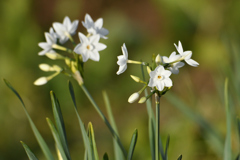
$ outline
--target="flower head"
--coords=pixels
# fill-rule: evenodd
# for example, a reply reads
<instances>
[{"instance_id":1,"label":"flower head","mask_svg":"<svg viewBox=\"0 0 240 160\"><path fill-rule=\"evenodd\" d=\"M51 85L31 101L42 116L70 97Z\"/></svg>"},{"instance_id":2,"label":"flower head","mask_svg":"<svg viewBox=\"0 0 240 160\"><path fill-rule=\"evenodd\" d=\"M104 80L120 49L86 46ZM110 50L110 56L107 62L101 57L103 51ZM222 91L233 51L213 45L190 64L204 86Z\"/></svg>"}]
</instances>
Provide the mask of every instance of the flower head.
<instances>
[{"instance_id":1,"label":"flower head","mask_svg":"<svg viewBox=\"0 0 240 160\"><path fill-rule=\"evenodd\" d=\"M42 42L38 43L39 47L40 47L44 50L40 52L39 51L38 55L44 55L48 52L52 52L52 45L55 44L56 44L57 39L51 35L52 34L46 32L45 34L46 42Z\"/></svg>"},{"instance_id":2,"label":"flower head","mask_svg":"<svg viewBox=\"0 0 240 160\"><path fill-rule=\"evenodd\" d=\"M196 67L200 64L199 63L195 61L192 59L191 60L192 52L193 51L183 51L182 45L180 41L179 40L178 46L175 44L174 44L177 50L182 57L185 61L187 63L192 66Z\"/></svg>"},{"instance_id":3,"label":"flower head","mask_svg":"<svg viewBox=\"0 0 240 160\"><path fill-rule=\"evenodd\" d=\"M99 34L101 38L107 39L107 37L104 37L110 32L107 29L103 28L102 29L103 23L103 19L101 18L97 19L96 22L94 22L89 14L86 14L85 17L85 23L83 20L82 23L83 25L87 30L90 34L94 35Z\"/></svg>"},{"instance_id":4,"label":"flower head","mask_svg":"<svg viewBox=\"0 0 240 160\"><path fill-rule=\"evenodd\" d=\"M180 55L176 55L176 52L172 52L172 53L169 57L169 58L165 56L162 57L163 61L164 64L168 63L169 65L168 69L174 74L178 74L179 72L179 70L177 70L185 65L183 62L175 62L178 61L181 57Z\"/></svg>"},{"instance_id":5,"label":"flower head","mask_svg":"<svg viewBox=\"0 0 240 160\"><path fill-rule=\"evenodd\" d=\"M85 62L89 59L92 59L94 61L98 61L100 60L100 56L98 52L99 51L104 50L107 46L105 44L99 43L100 36L99 35L95 35L88 37L79 32L79 38L81 42L81 43L77 45L74 49L74 52L78 53L76 54L81 54L83 59L83 62Z\"/></svg>"},{"instance_id":6,"label":"flower head","mask_svg":"<svg viewBox=\"0 0 240 160\"><path fill-rule=\"evenodd\" d=\"M62 45L64 43L68 40L70 35L74 35L78 26L79 21L77 20L76 20L72 22L70 20L68 16L67 15L64 19L63 23L55 22L53 23L53 27L56 32L57 35L59 39L59 41Z\"/></svg>"},{"instance_id":7,"label":"flower head","mask_svg":"<svg viewBox=\"0 0 240 160\"><path fill-rule=\"evenodd\" d=\"M159 65L161 66L156 67L156 69L155 70L150 72L150 80L148 84L149 87L153 87L157 86L155 87L160 91L162 91L166 85L166 87L171 87L172 85L172 81L169 77L171 74L171 72L167 70L165 70L163 66Z\"/></svg>"},{"instance_id":8,"label":"flower head","mask_svg":"<svg viewBox=\"0 0 240 160\"><path fill-rule=\"evenodd\" d=\"M123 55L121 55L117 57L118 59L117 63L119 66L119 70L117 72L118 75L124 72L127 68L128 54L128 53L125 43L124 43L122 47L121 47Z\"/></svg>"}]
</instances>

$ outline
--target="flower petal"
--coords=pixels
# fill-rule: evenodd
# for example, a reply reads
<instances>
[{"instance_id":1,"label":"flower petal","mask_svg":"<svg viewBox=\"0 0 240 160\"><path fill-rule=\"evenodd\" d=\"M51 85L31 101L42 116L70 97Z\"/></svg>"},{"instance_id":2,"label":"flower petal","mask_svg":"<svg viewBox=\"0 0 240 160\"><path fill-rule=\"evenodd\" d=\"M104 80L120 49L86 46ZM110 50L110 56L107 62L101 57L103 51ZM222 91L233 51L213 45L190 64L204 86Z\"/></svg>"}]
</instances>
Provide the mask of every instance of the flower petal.
<instances>
[{"instance_id":1,"label":"flower petal","mask_svg":"<svg viewBox=\"0 0 240 160\"><path fill-rule=\"evenodd\" d=\"M163 81L165 86L167 87L171 87L172 85L172 80L169 78L165 78Z\"/></svg>"},{"instance_id":2,"label":"flower petal","mask_svg":"<svg viewBox=\"0 0 240 160\"><path fill-rule=\"evenodd\" d=\"M196 67L200 64L199 63L192 59L187 59L189 60L185 60L186 62L187 63L191 66Z\"/></svg>"},{"instance_id":3,"label":"flower petal","mask_svg":"<svg viewBox=\"0 0 240 160\"><path fill-rule=\"evenodd\" d=\"M103 24L103 20L104 19L100 18L98 19L97 19L95 23L95 27L99 29L102 28Z\"/></svg>"},{"instance_id":4,"label":"flower petal","mask_svg":"<svg viewBox=\"0 0 240 160\"><path fill-rule=\"evenodd\" d=\"M119 70L117 71L117 75L121 74L122 73L127 69L127 65L121 65L120 67L119 65Z\"/></svg>"},{"instance_id":5,"label":"flower petal","mask_svg":"<svg viewBox=\"0 0 240 160\"><path fill-rule=\"evenodd\" d=\"M98 52L99 51L94 50L96 51L92 51L90 55L89 54L89 58L93 60L94 61L99 61L100 60L100 56Z\"/></svg>"}]
</instances>

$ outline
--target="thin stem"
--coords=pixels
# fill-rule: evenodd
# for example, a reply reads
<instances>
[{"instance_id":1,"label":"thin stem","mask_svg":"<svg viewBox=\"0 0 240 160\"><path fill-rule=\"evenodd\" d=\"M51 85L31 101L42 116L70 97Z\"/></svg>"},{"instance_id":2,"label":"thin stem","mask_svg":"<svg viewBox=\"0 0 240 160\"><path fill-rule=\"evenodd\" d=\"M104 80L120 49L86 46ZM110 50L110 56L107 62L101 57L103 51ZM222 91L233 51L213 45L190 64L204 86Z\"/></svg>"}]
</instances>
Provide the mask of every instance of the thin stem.
<instances>
[{"instance_id":1,"label":"thin stem","mask_svg":"<svg viewBox=\"0 0 240 160\"><path fill-rule=\"evenodd\" d=\"M160 132L159 134L160 130L159 129L160 125L159 127L160 119L160 96L156 93L155 93L156 109L156 128L155 133L156 131L155 136L155 159L158 160L159 160L160 156L159 158L159 140L160 136L159 138Z\"/></svg>"},{"instance_id":2,"label":"thin stem","mask_svg":"<svg viewBox=\"0 0 240 160\"><path fill-rule=\"evenodd\" d=\"M96 110L107 126L115 139L116 139L123 153L125 158L127 158L127 153L122 144L120 139L117 134L114 130L112 126L111 126L109 122L100 109L97 105L93 98L92 98L90 94L84 85L83 83L81 86L80 84L80 86L84 92L85 94L88 98Z\"/></svg>"},{"instance_id":3,"label":"thin stem","mask_svg":"<svg viewBox=\"0 0 240 160\"><path fill-rule=\"evenodd\" d=\"M131 60L127 60L127 63L135 64L139 64L147 66L150 65L146 62L143 62Z\"/></svg>"}]
</instances>

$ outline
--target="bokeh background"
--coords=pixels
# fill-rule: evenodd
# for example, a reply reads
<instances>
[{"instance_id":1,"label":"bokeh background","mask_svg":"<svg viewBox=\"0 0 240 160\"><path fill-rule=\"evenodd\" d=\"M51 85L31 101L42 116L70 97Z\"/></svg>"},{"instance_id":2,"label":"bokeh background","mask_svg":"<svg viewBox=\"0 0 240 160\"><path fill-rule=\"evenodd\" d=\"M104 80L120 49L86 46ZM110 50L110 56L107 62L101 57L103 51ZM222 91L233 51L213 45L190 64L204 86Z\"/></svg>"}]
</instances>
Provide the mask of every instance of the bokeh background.
<instances>
[{"instance_id":1,"label":"bokeh background","mask_svg":"<svg viewBox=\"0 0 240 160\"><path fill-rule=\"evenodd\" d=\"M201 0L195 1L187 0L63 0L0 0L0 76L7 79L20 93L34 122L54 153L54 142L49 128L46 122L46 117L53 119L49 93L52 89L59 99L65 121L70 150L73 159L83 159L84 150L81 133L67 86L68 78L63 75L59 75L44 86L34 86L33 82L39 77L49 75L38 68L39 63L62 64L58 61L53 61L43 56L38 56L38 52L42 50L37 43L45 41L44 32L48 32L53 22L62 22L65 16L69 16L71 20L83 21L86 13L90 14L94 20L101 17L104 19L104 27L109 30L108 39L100 41L107 45L107 49L100 52L101 57L99 62L88 61L85 65L85 83L90 92L105 114L105 109L102 96L102 90L106 90L110 97L113 111L124 146L128 149L132 134L136 127L140 133L133 159L151 160L148 138L148 118L145 104L130 104L126 101L130 95L139 90L142 86L131 79L130 74L141 76L141 71L139 65L129 65L127 71L117 77L116 72L118 68L116 63L118 55L122 54L120 48L124 42L128 49L130 59L151 62L152 53L168 56L176 49L173 44L181 40L184 50L193 50L193 59L200 63L199 67L195 68L187 65L180 69L180 74L172 76L174 86L170 92L183 101L191 111L205 119L219 134L224 141L226 129L225 111L223 97L223 86L225 77L229 77L230 81L231 107L233 114L238 115L239 72L240 18L240 0ZM170 135L169 159L176 159L181 153L184 159L205 160L222 159L222 154L215 150L220 146L214 146L205 135L206 131L185 112L173 105L167 94L161 100L160 132L164 143L168 135ZM19 101L11 91L1 81L0 86L0 160L23 160L28 159L19 140L24 141L40 160L44 158L35 138ZM86 125L90 120L94 125L97 147L101 158L106 151L109 155L114 160L111 134L76 83L72 79L75 89L80 115ZM239 148L234 116L232 134L232 149L235 157L237 155ZM85 28L79 23L78 31L86 34ZM73 38L79 43L77 35Z\"/></svg>"}]
</instances>

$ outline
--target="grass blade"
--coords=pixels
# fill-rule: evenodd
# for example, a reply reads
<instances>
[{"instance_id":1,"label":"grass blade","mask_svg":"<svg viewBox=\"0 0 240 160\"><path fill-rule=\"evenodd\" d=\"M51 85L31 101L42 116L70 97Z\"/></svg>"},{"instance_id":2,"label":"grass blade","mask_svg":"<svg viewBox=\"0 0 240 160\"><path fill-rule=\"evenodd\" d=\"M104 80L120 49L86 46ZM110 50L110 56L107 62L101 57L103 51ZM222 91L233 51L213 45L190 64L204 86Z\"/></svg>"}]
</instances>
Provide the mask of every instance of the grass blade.
<instances>
[{"instance_id":1,"label":"grass blade","mask_svg":"<svg viewBox=\"0 0 240 160\"><path fill-rule=\"evenodd\" d=\"M56 128L55 127L52 121L48 118L46 118L46 119L51 131L56 144L57 148L59 151L61 155L62 159L67 160L67 158L62 145L61 142L59 135Z\"/></svg>"},{"instance_id":2,"label":"grass blade","mask_svg":"<svg viewBox=\"0 0 240 160\"><path fill-rule=\"evenodd\" d=\"M126 159L131 160L133 155L133 154L136 144L138 136L138 131L137 128L133 134L130 145L128 154L128 158Z\"/></svg>"},{"instance_id":3,"label":"grass blade","mask_svg":"<svg viewBox=\"0 0 240 160\"><path fill-rule=\"evenodd\" d=\"M89 122L88 125L88 131L90 144L92 153L95 160L99 160L98 155L96 144L95 139L93 127L91 122Z\"/></svg>"},{"instance_id":4,"label":"grass blade","mask_svg":"<svg viewBox=\"0 0 240 160\"><path fill-rule=\"evenodd\" d=\"M168 159L167 156L168 158L167 154L169 146L170 140L170 136L168 135L165 149L165 159L167 160Z\"/></svg>"},{"instance_id":5,"label":"grass blade","mask_svg":"<svg viewBox=\"0 0 240 160\"><path fill-rule=\"evenodd\" d=\"M81 88L93 106L94 108L97 112L108 128L112 135L116 140L122 151L124 155L124 157L128 158L127 157L127 153L120 139L113 128L108 120L102 112L90 94L84 84L83 84L79 86L81 87Z\"/></svg>"},{"instance_id":6,"label":"grass blade","mask_svg":"<svg viewBox=\"0 0 240 160\"><path fill-rule=\"evenodd\" d=\"M44 140L36 127L27 111L24 103L20 95L19 94L12 86L7 80L3 79L5 83L15 94L21 102L25 113L27 117L34 134L38 142L41 149L47 160L54 160L52 153L51 153L49 148Z\"/></svg>"},{"instance_id":7,"label":"grass blade","mask_svg":"<svg viewBox=\"0 0 240 160\"><path fill-rule=\"evenodd\" d=\"M119 135L116 124L114 118L113 114L112 113L110 102L107 94L106 91L103 91L103 96L106 108L110 123L115 131L117 135ZM115 138L113 138L114 151L115 155L115 160L124 160L124 156L120 147L117 142Z\"/></svg>"},{"instance_id":8,"label":"grass blade","mask_svg":"<svg viewBox=\"0 0 240 160\"><path fill-rule=\"evenodd\" d=\"M56 125L57 130L59 135L60 140L63 148L68 160L71 160L70 152L69 151L67 142L65 126L64 123L62 113L61 111L59 102L53 91L50 92L50 93L52 104L53 113Z\"/></svg>"},{"instance_id":9,"label":"grass blade","mask_svg":"<svg viewBox=\"0 0 240 160\"><path fill-rule=\"evenodd\" d=\"M181 154L177 160L182 160L182 156Z\"/></svg>"},{"instance_id":10,"label":"grass blade","mask_svg":"<svg viewBox=\"0 0 240 160\"><path fill-rule=\"evenodd\" d=\"M103 157L103 160L109 160L107 153L105 153Z\"/></svg>"},{"instance_id":11,"label":"grass blade","mask_svg":"<svg viewBox=\"0 0 240 160\"><path fill-rule=\"evenodd\" d=\"M226 136L224 150L224 160L231 160L232 156L231 149L231 112L229 107L228 96L228 80L227 78L225 79L224 92L225 105L226 113L226 119L227 123Z\"/></svg>"},{"instance_id":12,"label":"grass blade","mask_svg":"<svg viewBox=\"0 0 240 160\"><path fill-rule=\"evenodd\" d=\"M84 157L86 158L84 159L92 160L93 158L91 154L91 149L89 139L87 135L87 133L83 123L81 119L79 114L78 113L76 104L74 90L71 82L69 80L68 84L71 97L74 104L75 112L77 116L79 123L83 139L84 145L86 150L85 154L86 153Z\"/></svg>"},{"instance_id":13,"label":"grass blade","mask_svg":"<svg viewBox=\"0 0 240 160\"><path fill-rule=\"evenodd\" d=\"M29 159L30 160L38 160L31 150L30 149L25 143L21 141L21 143L23 146L26 152Z\"/></svg>"}]
</instances>

